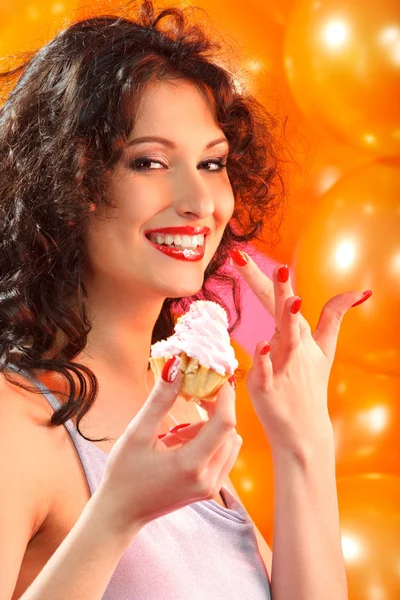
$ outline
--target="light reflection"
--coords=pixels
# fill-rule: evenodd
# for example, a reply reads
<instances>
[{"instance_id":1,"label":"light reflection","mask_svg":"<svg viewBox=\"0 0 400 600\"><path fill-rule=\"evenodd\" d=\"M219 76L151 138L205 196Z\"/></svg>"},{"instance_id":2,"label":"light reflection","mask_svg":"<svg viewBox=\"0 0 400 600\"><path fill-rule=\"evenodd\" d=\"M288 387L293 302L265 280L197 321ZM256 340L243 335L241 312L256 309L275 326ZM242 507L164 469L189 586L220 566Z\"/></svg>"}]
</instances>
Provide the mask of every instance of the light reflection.
<instances>
[{"instance_id":1,"label":"light reflection","mask_svg":"<svg viewBox=\"0 0 400 600\"><path fill-rule=\"evenodd\" d=\"M370 204L366 204L363 209L363 212L368 215L370 215L374 214L375 210L375 208L374 206Z\"/></svg>"},{"instance_id":2,"label":"light reflection","mask_svg":"<svg viewBox=\"0 0 400 600\"><path fill-rule=\"evenodd\" d=\"M248 61L247 66L250 72L256 73L260 72L262 67L262 63L258 60L257 59L253 59ZM267 68L270 68L270 66L267 66Z\"/></svg>"},{"instance_id":3,"label":"light reflection","mask_svg":"<svg viewBox=\"0 0 400 600\"><path fill-rule=\"evenodd\" d=\"M365 141L368 145L372 145L376 144L377 140L375 136L373 134L369 133L368 133L364 135L364 139Z\"/></svg>"},{"instance_id":4,"label":"light reflection","mask_svg":"<svg viewBox=\"0 0 400 600\"><path fill-rule=\"evenodd\" d=\"M390 269L394 274L396 276L400 275L400 253L394 254L391 261Z\"/></svg>"},{"instance_id":5,"label":"light reflection","mask_svg":"<svg viewBox=\"0 0 400 600\"><path fill-rule=\"evenodd\" d=\"M325 25L322 32L322 37L325 44L328 48L334 49L342 47L349 37L349 28L346 23L342 20L335 20L337 21L332 21Z\"/></svg>"},{"instance_id":6,"label":"light reflection","mask_svg":"<svg viewBox=\"0 0 400 600\"><path fill-rule=\"evenodd\" d=\"M342 536L341 542L342 546L343 555L346 561L350 562L356 560L360 557L361 552L361 548L359 543L355 539L348 536Z\"/></svg>"},{"instance_id":7,"label":"light reflection","mask_svg":"<svg viewBox=\"0 0 400 600\"><path fill-rule=\"evenodd\" d=\"M379 32L378 39L379 43L383 46L387 48L390 53L393 63L400 66L400 29L397 25L392 25L384 28Z\"/></svg>"},{"instance_id":8,"label":"light reflection","mask_svg":"<svg viewBox=\"0 0 400 600\"><path fill-rule=\"evenodd\" d=\"M247 492L251 492L253 490L254 486L253 481L249 479L245 478L242 478L240 484L242 489Z\"/></svg>"},{"instance_id":9,"label":"light reflection","mask_svg":"<svg viewBox=\"0 0 400 600\"><path fill-rule=\"evenodd\" d=\"M378 406L370 410L357 415L357 420L361 423L363 423L363 429L367 429L371 432L376 433L380 433L387 427L388 423L388 416L386 408L382 406Z\"/></svg>"},{"instance_id":10,"label":"light reflection","mask_svg":"<svg viewBox=\"0 0 400 600\"><path fill-rule=\"evenodd\" d=\"M338 246L335 253L335 259L337 266L341 269L346 269L353 265L355 261L356 251L354 242L350 241L342 241Z\"/></svg>"}]
</instances>

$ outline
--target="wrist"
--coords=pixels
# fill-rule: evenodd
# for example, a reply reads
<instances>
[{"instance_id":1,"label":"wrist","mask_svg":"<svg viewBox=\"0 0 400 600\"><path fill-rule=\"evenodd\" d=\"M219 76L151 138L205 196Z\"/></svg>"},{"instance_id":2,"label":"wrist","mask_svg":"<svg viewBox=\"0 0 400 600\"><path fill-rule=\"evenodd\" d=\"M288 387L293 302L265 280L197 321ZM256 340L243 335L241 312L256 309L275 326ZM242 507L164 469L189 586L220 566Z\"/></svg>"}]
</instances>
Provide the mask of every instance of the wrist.
<instances>
[{"instance_id":1,"label":"wrist","mask_svg":"<svg viewBox=\"0 0 400 600\"><path fill-rule=\"evenodd\" d=\"M297 463L301 466L306 466L311 465L320 458L327 460L331 459L335 463L335 443L333 429L330 420L328 425L320 428L317 434L305 440L298 440L294 443L288 444L271 445L271 452L274 463L288 461Z\"/></svg>"},{"instance_id":2,"label":"wrist","mask_svg":"<svg viewBox=\"0 0 400 600\"><path fill-rule=\"evenodd\" d=\"M110 544L117 549L119 548L123 551L128 547L135 536L140 530L143 525L134 521L128 524L121 517L112 506L112 504L109 499L107 493L100 484L84 509L85 517L92 528L96 530L98 537L101 538L103 543Z\"/></svg>"}]
</instances>

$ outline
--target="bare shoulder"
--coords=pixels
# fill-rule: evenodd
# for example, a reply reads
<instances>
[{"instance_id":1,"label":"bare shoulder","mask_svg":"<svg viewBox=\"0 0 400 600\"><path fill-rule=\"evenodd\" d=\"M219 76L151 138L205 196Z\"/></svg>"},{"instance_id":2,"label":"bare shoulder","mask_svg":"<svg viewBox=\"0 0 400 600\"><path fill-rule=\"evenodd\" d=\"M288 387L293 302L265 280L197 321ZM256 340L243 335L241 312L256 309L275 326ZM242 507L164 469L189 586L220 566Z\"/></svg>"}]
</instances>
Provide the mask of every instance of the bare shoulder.
<instances>
[{"instance_id":1,"label":"bare shoulder","mask_svg":"<svg viewBox=\"0 0 400 600\"><path fill-rule=\"evenodd\" d=\"M47 516L50 502L48 480L48 473L51 461L47 458L49 446L46 431L49 414L41 402L29 398L35 396L9 383L1 373L0 378L0 553L0 570L6 574L6 580L1 583L6 588L5 597L11 597L15 586L27 546L40 528Z\"/></svg>"},{"instance_id":2,"label":"bare shoulder","mask_svg":"<svg viewBox=\"0 0 400 600\"><path fill-rule=\"evenodd\" d=\"M42 394L30 392L10 383L0 373L0 456L7 459L0 461L0 571L8 574L6 583L2 581L2 593L7 585L4 598L19 598L46 563L76 522L90 496L87 482L75 447L65 427L61 426L54 427L49 423L54 410ZM31 381L21 377L21 383L33 386Z\"/></svg>"}]
</instances>

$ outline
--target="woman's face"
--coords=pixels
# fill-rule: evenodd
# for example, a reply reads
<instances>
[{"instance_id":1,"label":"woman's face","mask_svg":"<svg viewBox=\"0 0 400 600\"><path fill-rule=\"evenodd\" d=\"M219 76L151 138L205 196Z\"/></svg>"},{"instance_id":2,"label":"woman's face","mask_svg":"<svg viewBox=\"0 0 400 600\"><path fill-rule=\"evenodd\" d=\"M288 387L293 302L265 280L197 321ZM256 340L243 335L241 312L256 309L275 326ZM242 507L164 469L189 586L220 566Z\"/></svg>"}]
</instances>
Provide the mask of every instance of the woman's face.
<instances>
[{"instance_id":1,"label":"woman's face","mask_svg":"<svg viewBox=\"0 0 400 600\"><path fill-rule=\"evenodd\" d=\"M215 122L208 102L196 87L187 81L158 82L149 86L142 98L135 127L123 154L112 175L111 193L116 209L107 208L107 220L92 219L87 238L87 249L91 276L103 284L115 286L130 292L138 291L145 296L178 297L188 296L198 292L203 283L205 269L216 251L226 226L233 213L234 201L233 193L226 169L219 165L226 163L229 148L223 132ZM149 136L164 138L169 142L148 141L137 143L139 138ZM203 228L199 232L208 232L203 243L202 234L191 236L196 231L188 228ZM216 139L221 141L211 146Z\"/></svg>"}]
</instances>

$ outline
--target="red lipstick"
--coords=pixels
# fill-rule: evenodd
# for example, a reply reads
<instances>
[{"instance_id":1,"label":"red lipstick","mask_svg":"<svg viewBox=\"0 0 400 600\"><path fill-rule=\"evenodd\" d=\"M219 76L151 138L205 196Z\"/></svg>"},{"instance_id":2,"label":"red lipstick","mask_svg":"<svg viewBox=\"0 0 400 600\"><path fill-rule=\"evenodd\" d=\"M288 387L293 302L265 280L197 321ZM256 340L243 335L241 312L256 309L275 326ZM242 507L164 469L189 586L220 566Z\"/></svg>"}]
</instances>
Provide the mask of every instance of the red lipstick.
<instances>
[{"instance_id":1,"label":"red lipstick","mask_svg":"<svg viewBox=\"0 0 400 600\"><path fill-rule=\"evenodd\" d=\"M154 248L167 255L173 258L184 261L195 262L200 260L203 258L205 251L206 237L210 233L211 229L208 227L203 227L184 226L180 227L173 227L157 228L145 231L146 238ZM204 242L202 245L195 248L183 248L171 246L164 244L158 244L150 238L150 234L175 235L185 235L190 236L201 235L205 236Z\"/></svg>"},{"instance_id":2,"label":"red lipstick","mask_svg":"<svg viewBox=\"0 0 400 600\"><path fill-rule=\"evenodd\" d=\"M202 234L207 235L211 232L210 228L205 226L201 227L185 226L179 227L170 227L150 229L145 231L145 235L152 233L159 233L173 235L198 235Z\"/></svg>"}]
</instances>

